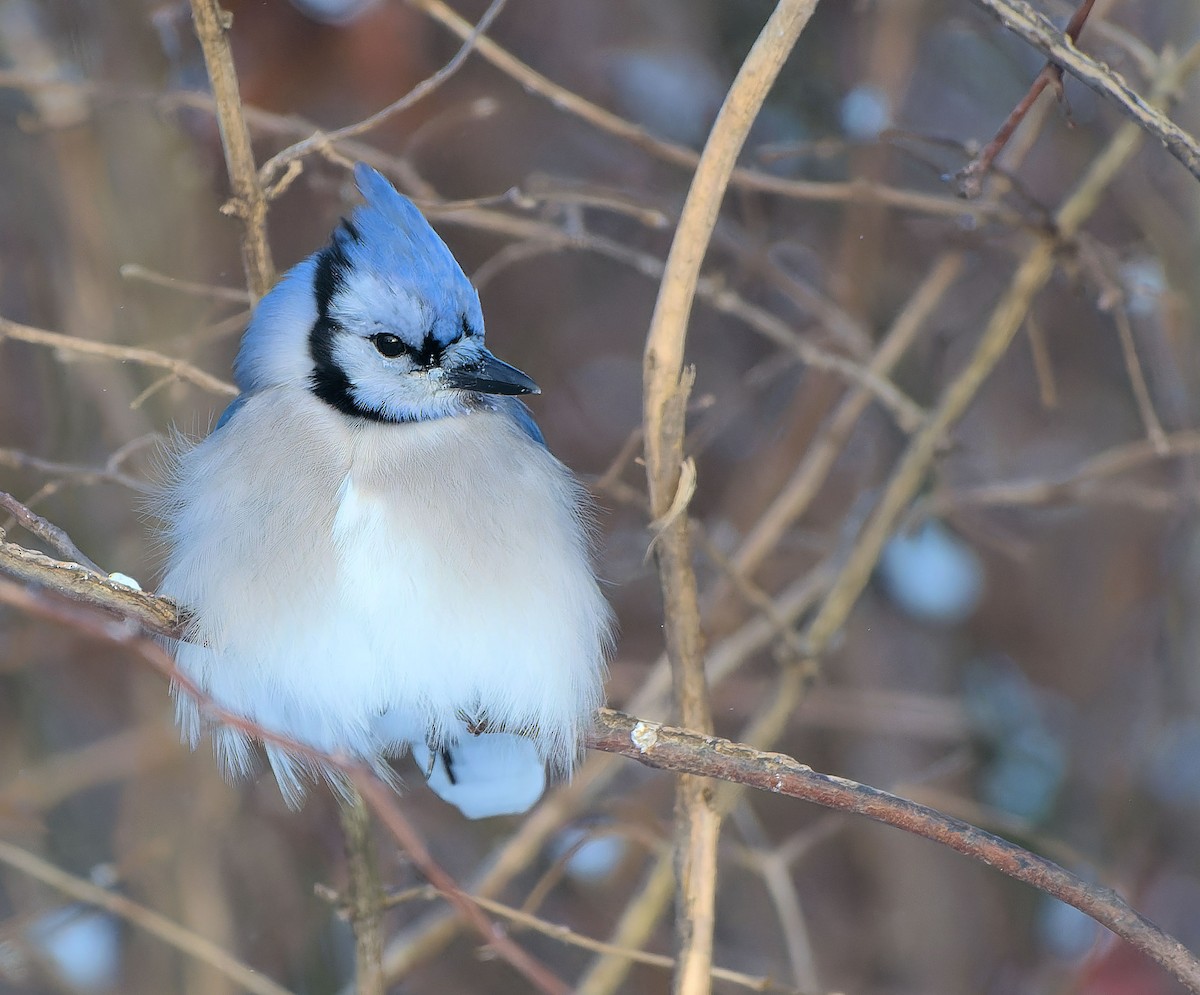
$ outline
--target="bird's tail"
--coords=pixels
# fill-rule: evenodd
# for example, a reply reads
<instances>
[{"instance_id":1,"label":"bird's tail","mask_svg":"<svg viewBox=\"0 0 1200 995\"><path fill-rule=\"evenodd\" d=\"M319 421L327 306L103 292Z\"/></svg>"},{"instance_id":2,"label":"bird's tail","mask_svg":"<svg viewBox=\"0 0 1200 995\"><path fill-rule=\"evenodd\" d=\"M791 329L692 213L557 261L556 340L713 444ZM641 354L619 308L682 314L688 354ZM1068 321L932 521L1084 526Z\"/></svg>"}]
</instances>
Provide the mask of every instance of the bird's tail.
<instances>
[{"instance_id":1,"label":"bird's tail","mask_svg":"<svg viewBox=\"0 0 1200 995\"><path fill-rule=\"evenodd\" d=\"M466 817L474 819L526 812L542 796L546 782L545 765L532 741L524 737L506 733L486 733L478 735L469 735L441 749L435 758L425 744L414 744L412 750L414 759L422 770L429 771L428 782L431 789L443 799L459 808Z\"/></svg>"}]
</instances>

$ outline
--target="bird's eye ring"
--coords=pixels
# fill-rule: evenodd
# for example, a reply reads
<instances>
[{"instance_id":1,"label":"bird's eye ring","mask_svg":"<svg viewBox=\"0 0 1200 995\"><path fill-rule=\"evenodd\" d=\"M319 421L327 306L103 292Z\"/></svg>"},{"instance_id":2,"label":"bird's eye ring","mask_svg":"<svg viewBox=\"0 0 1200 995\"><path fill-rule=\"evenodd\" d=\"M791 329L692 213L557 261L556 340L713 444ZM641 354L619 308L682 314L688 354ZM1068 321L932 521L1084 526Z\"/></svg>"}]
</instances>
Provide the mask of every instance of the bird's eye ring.
<instances>
[{"instance_id":1,"label":"bird's eye ring","mask_svg":"<svg viewBox=\"0 0 1200 995\"><path fill-rule=\"evenodd\" d=\"M386 358L395 358L406 351L406 346L402 339L389 333L380 333L372 336L371 340L378 352Z\"/></svg>"}]
</instances>

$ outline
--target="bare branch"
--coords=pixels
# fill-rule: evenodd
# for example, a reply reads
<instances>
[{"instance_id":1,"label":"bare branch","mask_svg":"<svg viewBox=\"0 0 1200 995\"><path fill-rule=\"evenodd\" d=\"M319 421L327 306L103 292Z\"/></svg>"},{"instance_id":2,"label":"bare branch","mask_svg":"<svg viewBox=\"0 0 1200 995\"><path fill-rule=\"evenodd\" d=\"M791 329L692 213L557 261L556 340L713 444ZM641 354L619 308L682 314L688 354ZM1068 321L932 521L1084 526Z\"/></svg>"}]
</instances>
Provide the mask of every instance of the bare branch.
<instances>
[{"instance_id":1,"label":"bare branch","mask_svg":"<svg viewBox=\"0 0 1200 995\"><path fill-rule=\"evenodd\" d=\"M862 815L947 846L1076 907L1153 958L1193 992L1200 992L1200 962L1185 947L1127 904L1115 891L1089 884L1050 861L966 823L906 799L849 780L816 772L786 755L761 752L730 741L644 721L607 709L600 709L589 747L616 753L652 767L729 781L819 804L830 809Z\"/></svg>"},{"instance_id":2,"label":"bare branch","mask_svg":"<svg viewBox=\"0 0 1200 995\"><path fill-rule=\"evenodd\" d=\"M79 564L55 560L45 555L10 542L0 541L0 572L25 583L39 586L84 603L114 613L124 620L123 624L135 623L159 634L177 637L182 629L176 606L169 600L139 591L97 574Z\"/></svg>"},{"instance_id":3,"label":"bare branch","mask_svg":"<svg viewBox=\"0 0 1200 995\"><path fill-rule=\"evenodd\" d=\"M1129 86L1120 74L1076 49L1070 38L1023 0L974 0L977 4L997 18L1004 26L1046 55L1051 62L1070 73L1096 92L1112 101L1117 108L1147 133L1157 139L1196 177L1200 179L1200 145L1194 137L1180 128L1150 101L1146 100Z\"/></svg>"},{"instance_id":4,"label":"bare branch","mask_svg":"<svg viewBox=\"0 0 1200 995\"><path fill-rule=\"evenodd\" d=\"M1053 82L1062 100L1062 68L1051 61L1040 71L1027 93L1018 103L993 138L967 166L958 173L961 191L965 197L977 197L982 191L982 183L997 157L1025 118L1044 89ZM1096 0L1082 0L1065 29L1065 34L1072 44L1076 42Z\"/></svg>"},{"instance_id":5,"label":"bare branch","mask_svg":"<svg viewBox=\"0 0 1200 995\"><path fill-rule=\"evenodd\" d=\"M10 494L0 491L0 506L9 512L20 525L31 534L42 539L63 555L101 576L106 576L105 572L83 553L64 530L36 514Z\"/></svg>"},{"instance_id":6,"label":"bare branch","mask_svg":"<svg viewBox=\"0 0 1200 995\"><path fill-rule=\"evenodd\" d=\"M232 17L220 8L218 0L190 0L197 35L201 44L216 103L218 120L233 197L225 210L242 220L244 228L242 242L244 264L251 297L256 300L264 296L274 283L275 273L266 234L267 199L256 170L253 151L239 94L236 70L227 36Z\"/></svg>"}]
</instances>

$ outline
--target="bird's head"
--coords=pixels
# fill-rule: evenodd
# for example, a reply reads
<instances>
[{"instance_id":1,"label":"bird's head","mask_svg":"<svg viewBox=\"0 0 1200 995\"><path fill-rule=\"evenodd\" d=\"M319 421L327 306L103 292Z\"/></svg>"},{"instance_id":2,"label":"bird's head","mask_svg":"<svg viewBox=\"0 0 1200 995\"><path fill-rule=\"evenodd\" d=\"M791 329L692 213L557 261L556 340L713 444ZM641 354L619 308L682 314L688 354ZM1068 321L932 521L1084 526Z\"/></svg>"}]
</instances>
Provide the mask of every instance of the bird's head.
<instances>
[{"instance_id":1,"label":"bird's head","mask_svg":"<svg viewBox=\"0 0 1200 995\"><path fill-rule=\"evenodd\" d=\"M412 202L402 195L378 172L360 163L355 169L356 184L367 202L340 224L327 246L288 272L258 306L245 335L235 366L237 381L245 392L283 384L301 385L346 414L383 421L418 421L466 412L479 406L482 396L538 393L537 385L522 372L495 358L484 345L484 327L478 295L450 252Z\"/></svg>"}]
</instances>

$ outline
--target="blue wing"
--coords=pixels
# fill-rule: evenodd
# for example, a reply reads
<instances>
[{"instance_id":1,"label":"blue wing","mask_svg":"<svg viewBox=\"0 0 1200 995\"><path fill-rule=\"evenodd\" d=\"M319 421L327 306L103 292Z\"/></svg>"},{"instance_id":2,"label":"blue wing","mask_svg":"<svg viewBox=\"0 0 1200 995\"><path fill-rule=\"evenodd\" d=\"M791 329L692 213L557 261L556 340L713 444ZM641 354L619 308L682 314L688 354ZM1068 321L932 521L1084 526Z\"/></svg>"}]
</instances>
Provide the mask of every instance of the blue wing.
<instances>
[{"instance_id":1,"label":"blue wing","mask_svg":"<svg viewBox=\"0 0 1200 995\"><path fill-rule=\"evenodd\" d=\"M496 409L512 418L528 437L541 446L546 448L546 443L543 435L532 414L526 405L515 396L497 396L492 398Z\"/></svg>"},{"instance_id":2,"label":"blue wing","mask_svg":"<svg viewBox=\"0 0 1200 995\"><path fill-rule=\"evenodd\" d=\"M217 422L213 432L221 429L236 413L246 402L249 396L248 392L243 392L234 399L226 408Z\"/></svg>"}]
</instances>

